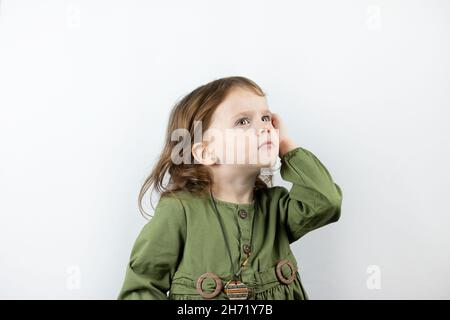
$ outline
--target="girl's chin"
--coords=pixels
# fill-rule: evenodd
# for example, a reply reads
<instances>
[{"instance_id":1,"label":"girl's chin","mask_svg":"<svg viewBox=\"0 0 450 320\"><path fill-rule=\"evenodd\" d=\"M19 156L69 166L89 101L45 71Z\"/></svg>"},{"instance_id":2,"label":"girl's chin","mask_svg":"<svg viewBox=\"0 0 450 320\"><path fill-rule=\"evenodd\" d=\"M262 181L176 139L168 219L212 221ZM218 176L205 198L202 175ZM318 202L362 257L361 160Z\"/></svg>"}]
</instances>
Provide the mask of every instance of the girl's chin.
<instances>
[{"instance_id":1,"label":"girl's chin","mask_svg":"<svg viewBox=\"0 0 450 320\"><path fill-rule=\"evenodd\" d=\"M259 159L258 164L260 167L270 167L276 164L276 155L272 154L267 154L265 155L260 155Z\"/></svg>"}]
</instances>

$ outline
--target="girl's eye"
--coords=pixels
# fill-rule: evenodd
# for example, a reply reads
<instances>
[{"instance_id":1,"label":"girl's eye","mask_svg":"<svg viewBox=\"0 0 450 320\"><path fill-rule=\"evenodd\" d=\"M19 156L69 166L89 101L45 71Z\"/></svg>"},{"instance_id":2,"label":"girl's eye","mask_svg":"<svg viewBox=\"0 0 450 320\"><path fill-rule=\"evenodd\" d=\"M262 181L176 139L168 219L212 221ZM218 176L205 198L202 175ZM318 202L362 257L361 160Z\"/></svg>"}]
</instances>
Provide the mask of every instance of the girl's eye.
<instances>
[{"instance_id":1,"label":"girl's eye","mask_svg":"<svg viewBox=\"0 0 450 320\"><path fill-rule=\"evenodd\" d=\"M236 125L245 125L249 123L249 119L247 118L241 118L243 119L239 119L236 123Z\"/></svg>"},{"instance_id":2,"label":"girl's eye","mask_svg":"<svg viewBox=\"0 0 450 320\"><path fill-rule=\"evenodd\" d=\"M269 121L270 123L271 119L271 116L267 115L268 116L263 116L263 121Z\"/></svg>"}]
</instances>

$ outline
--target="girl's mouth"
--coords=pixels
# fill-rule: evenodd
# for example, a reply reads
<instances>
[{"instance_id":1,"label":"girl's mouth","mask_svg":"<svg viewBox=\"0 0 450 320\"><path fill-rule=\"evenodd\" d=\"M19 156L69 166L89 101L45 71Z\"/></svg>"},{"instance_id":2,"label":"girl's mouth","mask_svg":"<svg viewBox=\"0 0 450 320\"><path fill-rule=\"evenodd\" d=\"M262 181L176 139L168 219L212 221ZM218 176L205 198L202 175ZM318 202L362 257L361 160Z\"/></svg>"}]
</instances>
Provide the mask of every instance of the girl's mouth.
<instances>
[{"instance_id":1,"label":"girl's mouth","mask_svg":"<svg viewBox=\"0 0 450 320\"><path fill-rule=\"evenodd\" d=\"M273 145L273 143L269 140L266 141L260 145L258 149L259 149L265 146L266 147L272 147Z\"/></svg>"}]
</instances>

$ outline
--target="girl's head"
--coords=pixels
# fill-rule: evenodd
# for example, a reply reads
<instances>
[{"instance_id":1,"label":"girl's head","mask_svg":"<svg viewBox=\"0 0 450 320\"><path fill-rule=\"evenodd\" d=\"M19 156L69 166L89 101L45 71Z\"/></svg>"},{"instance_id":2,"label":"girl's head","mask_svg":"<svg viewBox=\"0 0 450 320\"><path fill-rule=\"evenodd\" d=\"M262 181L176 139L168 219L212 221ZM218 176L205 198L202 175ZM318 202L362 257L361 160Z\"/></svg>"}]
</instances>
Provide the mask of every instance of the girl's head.
<instances>
[{"instance_id":1,"label":"girl's head","mask_svg":"<svg viewBox=\"0 0 450 320\"><path fill-rule=\"evenodd\" d=\"M139 194L139 208L143 215L142 200L144 195L152 186L163 196L179 191L187 191L197 194L202 194L208 191L214 182L214 172L218 170L226 174L254 173L256 177L254 188L258 189L267 188L272 182L271 175L263 176L259 174L261 168L271 166L275 163L278 153L278 135L272 124L272 117L267 105L265 94L259 86L251 80L244 77L229 77L216 80L199 87L185 96L175 104L170 115L166 133L164 147L156 164L144 183Z\"/></svg>"}]
</instances>

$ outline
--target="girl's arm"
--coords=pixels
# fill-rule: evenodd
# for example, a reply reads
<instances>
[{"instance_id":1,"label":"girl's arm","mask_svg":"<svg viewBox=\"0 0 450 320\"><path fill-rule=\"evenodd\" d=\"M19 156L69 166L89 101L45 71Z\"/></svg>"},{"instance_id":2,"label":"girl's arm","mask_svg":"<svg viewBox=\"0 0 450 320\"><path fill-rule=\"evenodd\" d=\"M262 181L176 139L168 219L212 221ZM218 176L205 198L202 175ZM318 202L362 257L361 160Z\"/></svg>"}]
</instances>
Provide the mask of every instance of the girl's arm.
<instances>
[{"instance_id":1,"label":"girl's arm","mask_svg":"<svg viewBox=\"0 0 450 320\"><path fill-rule=\"evenodd\" d=\"M306 149L298 146L289 136L286 128L280 116L276 113L272 113L272 123L274 128L278 130L279 140L279 155L281 159L281 166L280 173L283 179L292 183L293 185L290 191L283 187L274 187L274 195L278 202L278 207L281 217L281 223L285 225L288 235L290 244L297 240L308 232L330 223L338 220L341 214L342 194L341 188L334 182L329 172L314 154Z\"/></svg>"},{"instance_id":2,"label":"girl's arm","mask_svg":"<svg viewBox=\"0 0 450 320\"><path fill-rule=\"evenodd\" d=\"M171 197L162 197L159 201L152 218L143 228L136 240L131 253L130 260L127 266L126 274L122 289L119 294L118 299L138 299L157 300L168 299L167 293L170 288L170 280L175 272L183 252L184 240L186 237L186 222L184 210L181 203L178 199Z\"/></svg>"},{"instance_id":3,"label":"girl's arm","mask_svg":"<svg viewBox=\"0 0 450 320\"><path fill-rule=\"evenodd\" d=\"M294 242L307 233L322 226L336 221L340 218L342 199L342 193L341 189L333 180L330 174L326 168L313 153L302 147L296 147L281 155L281 166L280 173L283 179L292 183L292 187L289 192L285 187L277 187L279 200L279 209L281 216L281 220L286 226L290 243Z\"/></svg>"}]
</instances>

